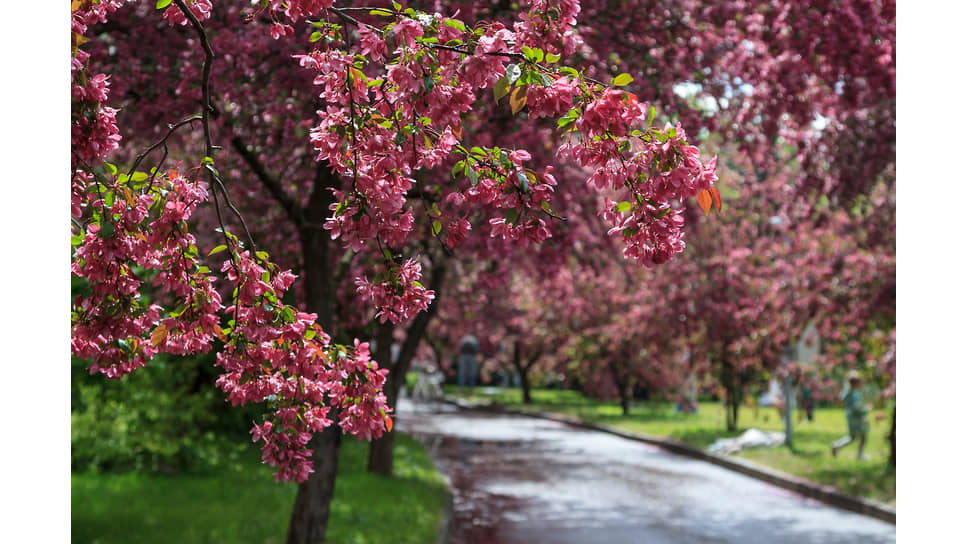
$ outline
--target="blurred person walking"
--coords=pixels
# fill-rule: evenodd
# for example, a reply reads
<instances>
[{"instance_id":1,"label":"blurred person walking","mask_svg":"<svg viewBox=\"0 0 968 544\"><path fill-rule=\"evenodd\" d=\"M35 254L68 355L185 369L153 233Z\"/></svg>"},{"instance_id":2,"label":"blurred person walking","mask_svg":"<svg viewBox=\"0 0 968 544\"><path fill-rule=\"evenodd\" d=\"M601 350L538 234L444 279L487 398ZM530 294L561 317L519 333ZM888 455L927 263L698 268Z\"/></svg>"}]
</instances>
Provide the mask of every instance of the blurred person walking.
<instances>
[{"instance_id":1,"label":"blurred person walking","mask_svg":"<svg viewBox=\"0 0 968 544\"><path fill-rule=\"evenodd\" d=\"M461 340L459 344L458 369L458 384L462 391L467 384L472 392L475 386L478 372L478 361L477 357L480 350L480 344L477 338L472 335L466 335Z\"/></svg>"},{"instance_id":2,"label":"blurred person walking","mask_svg":"<svg viewBox=\"0 0 968 544\"><path fill-rule=\"evenodd\" d=\"M863 450L869 430L868 418L869 407L865 404L861 389L863 381L857 371L852 370L846 375L849 386L843 396L845 414L848 425L848 435L839 439L832 444L832 454L835 458L839 450L857 439L859 441L857 457L858 461L864 459Z\"/></svg>"}]
</instances>

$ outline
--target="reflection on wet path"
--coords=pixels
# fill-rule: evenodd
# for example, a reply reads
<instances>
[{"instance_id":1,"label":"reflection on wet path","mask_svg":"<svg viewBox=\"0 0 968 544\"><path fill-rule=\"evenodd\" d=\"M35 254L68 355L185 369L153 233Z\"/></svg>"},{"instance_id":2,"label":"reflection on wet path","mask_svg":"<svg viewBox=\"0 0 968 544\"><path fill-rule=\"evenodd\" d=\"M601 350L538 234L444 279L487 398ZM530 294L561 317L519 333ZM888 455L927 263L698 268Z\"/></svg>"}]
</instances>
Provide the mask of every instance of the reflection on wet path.
<instances>
[{"instance_id":1,"label":"reflection on wet path","mask_svg":"<svg viewBox=\"0 0 968 544\"><path fill-rule=\"evenodd\" d=\"M454 529L451 544L680 543L879 543L896 541L895 525L840 510L708 463L672 454L650 445L540 419L457 410L447 404L415 405L402 398L396 422L400 429L424 441L440 470L449 477L454 491Z\"/></svg>"}]
</instances>

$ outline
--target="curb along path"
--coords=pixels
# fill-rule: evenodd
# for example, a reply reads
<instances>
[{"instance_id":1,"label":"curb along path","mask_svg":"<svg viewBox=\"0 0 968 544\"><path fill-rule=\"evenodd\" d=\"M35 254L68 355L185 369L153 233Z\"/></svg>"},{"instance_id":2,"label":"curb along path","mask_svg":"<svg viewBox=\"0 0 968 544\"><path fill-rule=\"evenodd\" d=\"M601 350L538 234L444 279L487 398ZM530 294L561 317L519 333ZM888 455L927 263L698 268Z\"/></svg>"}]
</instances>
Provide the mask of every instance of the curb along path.
<instances>
[{"instance_id":1,"label":"curb along path","mask_svg":"<svg viewBox=\"0 0 968 544\"><path fill-rule=\"evenodd\" d=\"M575 418L541 412L529 412L505 408L498 405L477 405L454 399L443 397L443 401L464 410L482 410L545 419L573 426L602 432L628 439L655 445L671 452L712 463L837 507L879 519L896 525L896 510L884 504L859 497L843 494L831 486L825 486L747 461L709 453L675 440L621 431L608 427L584 422Z\"/></svg>"}]
</instances>

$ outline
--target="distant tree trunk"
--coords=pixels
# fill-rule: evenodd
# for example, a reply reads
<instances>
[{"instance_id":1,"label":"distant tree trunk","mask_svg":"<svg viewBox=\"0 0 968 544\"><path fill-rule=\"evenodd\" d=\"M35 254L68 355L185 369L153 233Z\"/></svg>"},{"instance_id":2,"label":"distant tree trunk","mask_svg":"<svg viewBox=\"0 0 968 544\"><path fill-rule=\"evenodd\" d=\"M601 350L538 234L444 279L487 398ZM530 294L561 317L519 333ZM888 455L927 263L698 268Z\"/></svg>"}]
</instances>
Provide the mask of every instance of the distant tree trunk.
<instances>
[{"instance_id":1,"label":"distant tree trunk","mask_svg":"<svg viewBox=\"0 0 968 544\"><path fill-rule=\"evenodd\" d=\"M622 414L625 416L629 415L630 411L630 396L626 388L622 388L620 395L620 402L622 410Z\"/></svg>"},{"instance_id":2,"label":"distant tree trunk","mask_svg":"<svg viewBox=\"0 0 968 544\"><path fill-rule=\"evenodd\" d=\"M519 372L520 376L520 381L522 389L522 397L523 403L528 404L532 404L531 386L530 379L526 370L523 372Z\"/></svg>"},{"instance_id":3,"label":"distant tree trunk","mask_svg":"<svg viewBox=\"0 0 968 544\"><path fill-rule=\"evenodd\" d=\"M512 360L512 364L519 375L522 391L522 398L524 404L532 404L531 385L529 377L529 373L530 365L524 365L521 350L521 343L520 339L516 339L514 343L514 348Z\"/></svg>"},{"instance_id":4,"label":"distant tree trunk","mask_svg":"<svg viewBox=\"0 0 968 544\"><path fill-rule=\"evenodd\" d=\"M726 403L726 423L728 431L736 431L738 428L738 416L739 406L741 402L741 389L738 377L735 372L728 364L728 362L724 362L721 374L721 382L726 391L725 399Z\"/></svg>"},{"instance_id":5,"label":"distant tree trunk","mask_svg":"<svg viewBox=\"0 0 968 544\"><path fill-rule=\"evenodd\" d=\"M629 415L630 411L631 387L628 375L614 363L610 361L609 366L611 371L613 382L618 390L620 399L620 403L623 415Z\"/></svg>"},{"instance_id":6,"label":"distant tree trunk","mask_svg":"<svg viewBox=\"0 0 968 544\"><path fill-rule=\"evenodd\" d=\"M377 349L375 353L375 359L380 366L389 370L383 390L387 398L387 405L395 408L400 387L405 380L406 370L402 370L404 366L399 355L397 361L391 361L394 325L389 321L379 325L377 335ZM384 433L382 437L372 441L369 449L368 466L369 471L388 476L392 474L393 462L393 452L395 433L391 432Z\"/></svg>"},{"instance_id":7,"label":"distant tree trunk","mask_svg":"<svg viewBox=\"0 0 968 544\"><path fill-rule=\"evenodd\" d=\"M888 462L889 466L896 467L896 404L892 412L892 425L891 430L889 435L890 447L890 456Z\"/></svg>"},{"instance_id":8,"label":"distant tree trunk","mask_svg":"<svg viewBox=\"0 0 968 544\"><path fill-rule=\"evenodd\" d=\"M435 297L427 310L417 315L408 327L406 339L400 349L397 360L386 366L378 359L381 366L390 369L383 390L386 396L388 408L395 409L401 388L406 380L406 375L410 368L413 357L430 321L438 308L446 271L446 259L441 257L432 267L429 288L435 292ZM393 473L393 450L396 431L385 432L381 438L372 441L370 445L367 468L369 472L389 476ZM378 341L378 348L385 342L388 350L392 339L393 326L387 322L388 332L381 326L381 335L387 334L387 340ZM389 353L384 360L390 361Z\"/></svg>"},{"instance_id":9,"label":"distant tree trunk","mask_svg":"<svg viewBox=\"0 0 968 544\"><path fill-rule=\"evenodd\" d=\"M737 390L731 397L732 423L731 431L734 431L738 429L738 414L740 406L740 394Z\"/></svg>"}]
</instances>

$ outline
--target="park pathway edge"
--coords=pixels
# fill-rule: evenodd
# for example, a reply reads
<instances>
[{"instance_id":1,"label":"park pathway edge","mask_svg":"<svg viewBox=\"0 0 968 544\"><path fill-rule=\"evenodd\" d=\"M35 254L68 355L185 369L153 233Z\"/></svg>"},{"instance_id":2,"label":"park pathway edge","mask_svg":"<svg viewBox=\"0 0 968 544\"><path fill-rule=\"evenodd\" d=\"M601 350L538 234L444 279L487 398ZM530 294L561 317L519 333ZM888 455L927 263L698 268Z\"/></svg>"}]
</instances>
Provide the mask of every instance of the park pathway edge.
<instances>
[{"instance_id":1,"label":"park pathway edge","mask_svg":"<svg viewBox=\"0 0 968 544\"><path fill-rule=\"evenodd\" d=\"M569 425L607 433L624 438L654 445L674 453L709 462L828 504L857 513L879 519L896 525L896 509L880 502L842 493L832 486L823 485L745 460L709 453L681 442L672 439L622 431L609 427L590 423L574 418L546 412L533 412L510 409L497 404L472 404L461 400L444 397L443 401L465 410L482 410L545 419Z\"/></svg>"}]
</instances>

